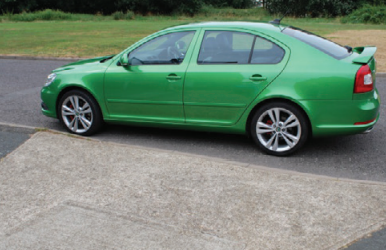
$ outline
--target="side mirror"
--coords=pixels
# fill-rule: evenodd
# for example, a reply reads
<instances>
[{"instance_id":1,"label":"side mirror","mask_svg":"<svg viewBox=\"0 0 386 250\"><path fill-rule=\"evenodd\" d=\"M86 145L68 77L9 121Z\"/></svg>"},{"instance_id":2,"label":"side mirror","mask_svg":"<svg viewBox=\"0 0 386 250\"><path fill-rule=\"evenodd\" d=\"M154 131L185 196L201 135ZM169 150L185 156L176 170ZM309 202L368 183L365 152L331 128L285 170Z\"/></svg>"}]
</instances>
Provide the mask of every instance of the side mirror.
<instances>
[{"instance_id":1,"label":"side mirror","mask_svg":"<svg viewBox=\"0 0 386 250\"><path fill-rule=\"evenodd\" d=\"M129 55L125 54L121 56L119 61L122 66L128 66L129 64L128 56Z\"/></svg>"}]
</instances>

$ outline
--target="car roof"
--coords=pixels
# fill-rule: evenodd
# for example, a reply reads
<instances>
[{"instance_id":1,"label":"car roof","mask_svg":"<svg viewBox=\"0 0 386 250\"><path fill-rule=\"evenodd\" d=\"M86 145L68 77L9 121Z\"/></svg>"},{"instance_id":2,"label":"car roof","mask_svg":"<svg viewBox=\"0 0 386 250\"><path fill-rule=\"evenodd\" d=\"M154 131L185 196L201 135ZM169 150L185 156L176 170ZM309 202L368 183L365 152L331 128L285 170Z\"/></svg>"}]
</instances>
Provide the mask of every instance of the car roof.
<instances>
[{"instance_id":1,"label":"car roof","mask_svg":"<svg viewBox=\"0 0 386 250\"><path fill-rule=\"evenodd\" d=\"M272 31L281 32L282 29L286 27L287 26L283 26L275 24L259 22L252 22L229 21L225 22L207 22L195 23L184 25L175 26L168 29L168 30L172 29L191 28L238 28L243 29Z\"/></svg>"}]
</instances>

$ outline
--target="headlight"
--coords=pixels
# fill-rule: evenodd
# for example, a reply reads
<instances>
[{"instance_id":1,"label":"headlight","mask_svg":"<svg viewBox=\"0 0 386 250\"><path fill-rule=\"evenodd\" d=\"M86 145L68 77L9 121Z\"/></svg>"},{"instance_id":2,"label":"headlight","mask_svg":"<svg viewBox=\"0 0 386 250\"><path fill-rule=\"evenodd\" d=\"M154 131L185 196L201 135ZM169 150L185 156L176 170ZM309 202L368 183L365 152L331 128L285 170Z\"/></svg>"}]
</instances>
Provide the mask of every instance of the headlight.
<instances>
[{"instance_id":1,"label":"headlight","mask_svg":"<svg viewBox=\"0 0 386 250\"><path fill-rule=\"evenodd\" d=\"M56 74L55 73L51 73L53 74L48 75L45 85L45 86L49 86L55 79L56 78Z\"/></svg>"}]
</instances>

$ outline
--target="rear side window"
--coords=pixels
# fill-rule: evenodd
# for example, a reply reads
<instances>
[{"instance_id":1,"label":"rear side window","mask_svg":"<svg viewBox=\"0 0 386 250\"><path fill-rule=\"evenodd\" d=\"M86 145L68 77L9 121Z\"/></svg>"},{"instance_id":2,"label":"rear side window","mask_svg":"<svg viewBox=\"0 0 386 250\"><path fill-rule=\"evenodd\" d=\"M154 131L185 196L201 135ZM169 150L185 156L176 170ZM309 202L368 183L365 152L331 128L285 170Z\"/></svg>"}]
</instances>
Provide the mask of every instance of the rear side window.
<instances>
[{"instance_id":1,"label":"rear side window","mask_svg":"<svg viewBox=\"0 0 386 250\"><path fill-rule=\"evenodd\" d=\"M255 64L276 64L280 62L283 58L285 53L283 49L277 45L265 39L256 36L254 47L250 63Z\"/></svg>"},{"instance_id":2,"label":"rear side window","mask_svg":"<svg viewBox=\"0 0 386 250\"><path fill-rule=\"evenodd\" d=\"M339 60L347 57L352 54L348 50L348 49L329 40L316 35L311 33L297 28L291 27L287 27L281 32L295 38L317 49L334 58Z\"/></svg>"},{"instance_id":3,"label":"rear side window","mask_svg":"<svg viewBox=\"0 0 386 250\"><path fill-rule=\"evenodd\" d=\"M277 45L265 39L248 33L228 31L206 31L202 42L197 63L200 64L278 64L283 58L285 53L284 50Z\"/></svg>"},{"instance_id":4,"label":"rear side window","mask_svg":"<svg viewBox=\"0 0 386 250\"><path fill-rule=\"evenodd\" d=\"M204 36L198 60L198 64L248 64L249 57L254 40L254 36L250 34L240 32L220 31L207 31Z\"/></svg>"}]
</instances>

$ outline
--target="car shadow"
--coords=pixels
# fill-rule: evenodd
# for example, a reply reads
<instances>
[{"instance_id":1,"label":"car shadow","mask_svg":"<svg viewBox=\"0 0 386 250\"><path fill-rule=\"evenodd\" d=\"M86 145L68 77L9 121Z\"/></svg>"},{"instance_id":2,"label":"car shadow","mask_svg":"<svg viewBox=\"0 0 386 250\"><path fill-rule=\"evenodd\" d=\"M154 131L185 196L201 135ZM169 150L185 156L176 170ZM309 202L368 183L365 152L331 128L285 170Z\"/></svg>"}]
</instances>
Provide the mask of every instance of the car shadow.
<instances>
[{"instance_id":1,"label":"car shadow","mask_svg":"<svg viewBox=\"0 0 386 250\"><path fill-rule=\"evenodd\" d=\"M109 140L142 146L146 146L185 152L189 153L192 148L197 147L202 147L205 153L205 148L215 148L219 151L223 150L227 151L230 149L235 152L239 151L261 155L266 155L257 148L252 139L245 135L229 134L171 129L148 127L141 127L121 125L106 125L104 131L95 136L96 138ZM292 155L285 158L305 157L303 158L326 157L330 158L333 155L360 155L369 149L369 145L370 141L379 140L378 135L367 135L340 136L319 138L311 138L304 147ZM276 158L284 158L282 157L268 156Z\"/></svg>"}]
</instances>

